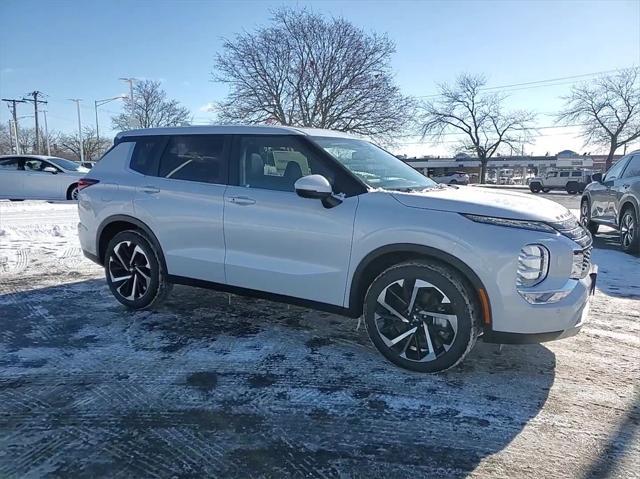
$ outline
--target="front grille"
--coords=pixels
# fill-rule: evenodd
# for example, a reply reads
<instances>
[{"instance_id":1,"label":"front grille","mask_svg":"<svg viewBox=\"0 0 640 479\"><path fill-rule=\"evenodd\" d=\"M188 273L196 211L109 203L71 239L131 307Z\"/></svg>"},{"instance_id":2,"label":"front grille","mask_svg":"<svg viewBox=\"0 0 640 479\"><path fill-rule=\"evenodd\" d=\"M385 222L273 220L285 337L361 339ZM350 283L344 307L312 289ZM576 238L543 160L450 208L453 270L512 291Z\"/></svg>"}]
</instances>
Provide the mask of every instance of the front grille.
<instances>
[{"instance_id":1,"label":"front grille","mask_svg":"<svg viewBox=\"0 0 640 479\"><path fill-rule=\"evenodd\" d=\"M581 278L582 278L586 277L589 273L591 268L591 257L592 247L590 246L584 250L583 251L583 258L581 274Z\"/></svg>"},{"instance_id":2,"label":"front grille","mask_svg":"<svg viewBox=\"0 0 640 479\"><path fill-rule=\"evenodd\" d=\"M592 243L592 239L591 235L585 227L578 222L578 221L571 213L567 212L567 213L559 217L555 221L548 223L559 232L577 243L582 249L589 249L589 257Z\"/></svg>"}]
</instances>

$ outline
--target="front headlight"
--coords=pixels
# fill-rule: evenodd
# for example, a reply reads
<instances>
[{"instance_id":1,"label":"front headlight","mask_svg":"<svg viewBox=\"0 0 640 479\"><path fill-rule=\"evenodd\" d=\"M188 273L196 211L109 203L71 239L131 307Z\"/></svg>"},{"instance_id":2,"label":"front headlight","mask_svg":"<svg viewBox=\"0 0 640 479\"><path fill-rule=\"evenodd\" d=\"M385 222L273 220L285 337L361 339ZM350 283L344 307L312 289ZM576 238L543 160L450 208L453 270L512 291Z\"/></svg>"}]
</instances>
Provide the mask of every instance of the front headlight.
<instances>
[{"instance_id":1,"label":"front headlight","mask_svg":"<svg viewBox=\"0 0 640 479\"><path fill-rule=\"evenodd\" d=\"M547 276L549 265L549 252L544 246L533 244L523 246L520 252L518 259L517 277L516 282L518 287L523 287L528 288L536 285L543 281Z\"/></svg>"},{"instance_id":2,"label":"front headlight","mask_svg":"<svg viewBox=\"0 0 640 479\"><path fill-rule=\"evenodd\" d=\"M519 220L495 217L470 214L461 214L465 217L475 222L508 227L551 233L558 233L558 231L546 223L538 221L526 220Z\"/></svg>"}]
</instances>

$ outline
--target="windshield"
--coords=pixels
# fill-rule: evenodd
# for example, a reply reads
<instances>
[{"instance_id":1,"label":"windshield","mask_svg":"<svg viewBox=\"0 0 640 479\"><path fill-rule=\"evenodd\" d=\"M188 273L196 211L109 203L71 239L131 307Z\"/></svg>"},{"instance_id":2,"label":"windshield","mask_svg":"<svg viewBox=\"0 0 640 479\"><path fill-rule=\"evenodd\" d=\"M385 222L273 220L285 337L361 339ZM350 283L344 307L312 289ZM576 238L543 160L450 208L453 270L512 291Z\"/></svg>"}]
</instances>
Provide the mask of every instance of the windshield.
<instances>
[{"instance_id":1,"label":"windshield","mask_svg":"<svg viewBox=\"0 0 640 479\"><path fill-rule=\"evenodd\" d=\"M71 171L83 171L87 169L78 163L68 160L61 158L48 158L48 161L55 164L63 169Z\"/></svg>"},{"instance_id":2,"label":"windshield","mask_svg":"<svg viewBox=\"0 0 640 479\"><path fill-rule=\"evenodd\" d=\"M426 177L389 153L367 141L349 138L331 137L311 137L314 141L366 184L370 187L404 191L419 190L434 187L438 184Z\"/></svg>"}]
</instances>

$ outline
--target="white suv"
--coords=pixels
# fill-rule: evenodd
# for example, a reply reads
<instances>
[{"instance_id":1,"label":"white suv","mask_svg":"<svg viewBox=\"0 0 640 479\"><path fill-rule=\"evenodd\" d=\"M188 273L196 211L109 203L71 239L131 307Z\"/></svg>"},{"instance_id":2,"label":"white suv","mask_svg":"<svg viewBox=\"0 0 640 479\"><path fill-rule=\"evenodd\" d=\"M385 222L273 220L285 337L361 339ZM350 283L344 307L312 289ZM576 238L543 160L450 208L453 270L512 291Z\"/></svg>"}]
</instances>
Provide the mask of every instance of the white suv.
<instances>
[{"instance_id":1,"label":"white suv","mask_svg":"<svg viewBox=\"0 0 640 479\"><path fill-rule=\"evenodd\" d=\"M104 266L109 287L117 300L134 310L154 306L167 294L172 284L184 284L261 297L364 318L371 340L384 356L399 366L422 372L442 371L459 363L481 335L487 342L510 343L540 342L574 335L585 321L596 272L590 263L591 237L567 209L553 202L516 193L470 187L462 189L439 185L373 144L338 132L284 127L210 126L130 131L117 135L114 146L79 184L79 237L86 256Z\"/></svg>"}]
</instances>

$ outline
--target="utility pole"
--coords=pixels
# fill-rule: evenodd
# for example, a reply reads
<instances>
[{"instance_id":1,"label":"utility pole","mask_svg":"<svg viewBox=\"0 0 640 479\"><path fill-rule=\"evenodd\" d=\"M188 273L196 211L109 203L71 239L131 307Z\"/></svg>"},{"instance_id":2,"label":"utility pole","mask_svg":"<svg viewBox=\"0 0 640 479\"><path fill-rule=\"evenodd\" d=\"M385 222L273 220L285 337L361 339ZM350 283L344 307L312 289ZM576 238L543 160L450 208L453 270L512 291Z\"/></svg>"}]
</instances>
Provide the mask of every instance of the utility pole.
<instances>
[{"instance_id":1,"label":"utility pole","mask_svg":"<svg viewBox=\"0 0 640 479\"><path fill-rule=\"evenodd\" d=\"M80 103L81 99L69 99L69 101L71 101L75 102L77 107L78 125L79 140L80 152L80 159L81 163L84 163L84 151L82 133L81 115L80 110Z\"/></svg>"},{"instance_id":2,"label":"utility pole","mask_svg":"<svg viewBox=\"0 0 640 479\"><path fill-rule=\"evenodd\" d=\"M25 103L25 100L9 99L4 99L3 97L2 101L7 102L9 107L12 112L14 129L14 132L16 140L16 154L20 154L20 150L18 136L18 125L17 108L16 103Z\"/></svg>"},{"instance_id":3,"label":"utility pole","mask_svg":"<svg viewBox=\"0 0 640 479\"><path fill-rule=\"evenodd\" d=\"M129 127L133 129L134 127L133 121L134 117L134 99L133 84L136 80L135 78L131 77L128 78L122 77L119 80L124 81L129 83L130 95L130 112Z\"/></svg>"},{"instance_id":4,"label":"utility pole","mask_svg":"<svg viewBox=\"0 0 640 479\"><path fill-rule=\"evenodd\" d=\"M9 130L11 147L13 148L14 146L14 137L15 133L14 126L14 121L10 119L9 120ZM15 137L16 142L15 143L15 150L16 154L20 154L18 152L18 144L17 137Z\"/></svg>"},{"instance_id":5,"label":"utility pole","mask_svg":"<svg viewBox=\"0 0 640 479\"><path fill-rule=\"evenodd\" d=\"M24 101L32 102L34 105L35 129L36 142L37 154L40 154L41 150L40 139L39 120L38 109L38 103L47 104L47 102L42 100L38 100L38 96L45 95L39 91L34 91L26 95L31 96L32 95L33 99L23 98Z\"/></svg>"},{"instance_id":6,"label":"utility pole","mask_svg":"<svg viewBox=\"0 0 640 479\"><path fill-rule=\"evenodd\" d=\"M44 110L42 112L44 116L45 129L45 133L47 150L47 155L51 157L50 142L50 141L48 133L47 112L48 111Z\"/></svg>"}]
</instances>

